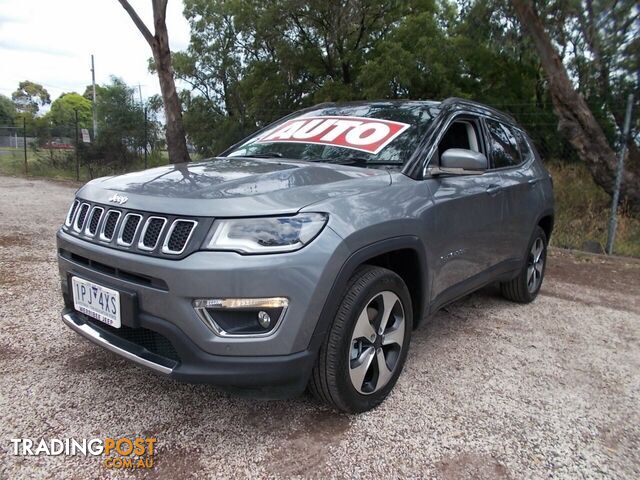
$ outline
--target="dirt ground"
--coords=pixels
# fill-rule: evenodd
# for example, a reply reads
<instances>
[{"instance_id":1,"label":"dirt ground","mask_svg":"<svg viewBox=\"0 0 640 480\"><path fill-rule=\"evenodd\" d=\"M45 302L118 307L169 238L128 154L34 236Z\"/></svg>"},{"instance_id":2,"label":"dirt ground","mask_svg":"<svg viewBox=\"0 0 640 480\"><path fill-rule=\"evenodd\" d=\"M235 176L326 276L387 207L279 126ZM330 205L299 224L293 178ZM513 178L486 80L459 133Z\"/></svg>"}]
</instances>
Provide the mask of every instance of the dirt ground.
<instances>
[{"instance_id":1,"label":"dirt ground","mask_svg":"<svg viewBox=\"0 0 640 480\"><path fill-rule=\"evenodd\" d=\"M74 185L0 176L0 478L121 478L143 474L152 478L269 477L464 478L640 478L640 261L551 250L542 294L531 306L514 305L500 298L495 288L487 288L445 309L415 332L406 368L390 398L376 410L356 416L336 414L306 396L288 401L257 401L222 393L210 386L179 384L133 365L85 341L63 325L58 315L61 308L54 236L73 196ZM106 470L99 457L14 456L10 438L86 438L126 436L156 436L159 446L153 471L136 473Z\"/></svg>"}]
</instances>

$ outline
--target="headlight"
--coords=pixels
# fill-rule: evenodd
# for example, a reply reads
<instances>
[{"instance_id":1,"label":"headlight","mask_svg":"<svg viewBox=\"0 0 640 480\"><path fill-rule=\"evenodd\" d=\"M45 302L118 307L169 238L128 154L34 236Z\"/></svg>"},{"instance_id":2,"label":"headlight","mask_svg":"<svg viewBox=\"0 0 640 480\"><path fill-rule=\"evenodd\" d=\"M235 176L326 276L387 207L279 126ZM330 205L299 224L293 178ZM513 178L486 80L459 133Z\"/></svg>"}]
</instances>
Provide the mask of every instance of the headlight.
<instances>
[{"instance_id":1,"label":"headlight","mask_svg":"<svg viewBox=\"0 0 640 480\"><path fill-rule=\"evenodd\" d=\"M227 250L250 254L285 252L295 251L306 245L318 235L326 223L328 218L327 214L315 213L304 213L293 216L269 217L238 219L221 219L215 220L203 248L213 250Z\"/></svg>"}]
</instances>

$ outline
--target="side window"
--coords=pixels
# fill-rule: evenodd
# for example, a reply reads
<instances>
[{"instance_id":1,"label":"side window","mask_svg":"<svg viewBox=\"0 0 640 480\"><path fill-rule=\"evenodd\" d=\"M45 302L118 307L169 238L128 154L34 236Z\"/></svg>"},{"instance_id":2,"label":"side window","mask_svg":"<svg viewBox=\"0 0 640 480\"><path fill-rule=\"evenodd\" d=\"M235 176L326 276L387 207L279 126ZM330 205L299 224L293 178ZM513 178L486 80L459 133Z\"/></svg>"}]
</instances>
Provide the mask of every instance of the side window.
<instances>
[{"instance_id":1,"label":"side window","mask_svg":"<svg viewBox=\"0 0 640 480\"><path fill-rule=\"evenodd\" d=\"M524 133L518 130L514 130L520 153L523 162L527 162L534 157L534 153L531 146Z\"/></svg>"},{"instance_id":2,"label":"side window","mask_svg":"<svg viewBox=\"0 0 640 480\"><path fill-rule=\"evenodd\" d=\"M447 149L456 148L465 149L479 152L481 151L478 132L478 125L476 121L464 119L466 120L456 120L450 125L438 145L437 153L438 159Z\"/></svg>"},{"instance_id":3,"label":"side window","mask_svg":"<svg viewBox=\"0 0 640 480\"><path fill-rule=\"evenodd\" d=\"M499 122L487 118L486 123L489 134L489 139L491 150L491 156L492 168L503 168L517 165L521 163L520 155L516 138L509 127Z\"/></svg>"}]
</instances>

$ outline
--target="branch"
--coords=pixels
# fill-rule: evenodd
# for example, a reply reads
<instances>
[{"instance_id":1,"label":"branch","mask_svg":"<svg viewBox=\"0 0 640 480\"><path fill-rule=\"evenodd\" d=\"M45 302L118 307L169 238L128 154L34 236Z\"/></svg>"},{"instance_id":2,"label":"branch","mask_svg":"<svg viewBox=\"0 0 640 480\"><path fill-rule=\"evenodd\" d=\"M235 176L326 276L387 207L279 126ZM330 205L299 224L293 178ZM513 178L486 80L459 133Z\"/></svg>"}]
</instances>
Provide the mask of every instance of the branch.
<instances>
[{"instance_id":1,"label":"branch","mask_svg":"<svg viewBox=\"0 0 640 480\"><path fill-rule=\"evenodd\" d=\"M153 49L154 36L151 33L147 27L127 0L118 0L129 15L145 39Z\"/></svg>"}]
</instances>

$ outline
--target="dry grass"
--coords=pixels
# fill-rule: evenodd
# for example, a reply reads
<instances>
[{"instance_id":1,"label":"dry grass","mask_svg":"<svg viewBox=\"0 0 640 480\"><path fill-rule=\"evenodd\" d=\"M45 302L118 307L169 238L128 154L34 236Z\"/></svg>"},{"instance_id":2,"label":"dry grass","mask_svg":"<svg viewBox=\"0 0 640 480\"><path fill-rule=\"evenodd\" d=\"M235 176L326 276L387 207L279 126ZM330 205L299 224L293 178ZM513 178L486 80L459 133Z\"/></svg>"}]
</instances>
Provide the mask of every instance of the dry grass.
<instances>
[{"instance_id":1,"label":"dry grass","mask_svg":"<svg viewBox=\"0 0 640 480\"><path fill-rule=\"evenodd\" d=\"M602 247L606 245L611 199L600 187L595 184L586 167L581 164L565 164L551 163L546 165L554 180L554 190L556 202L556 218L552 244L558 246L567 248L582 249L585 242L590 241L597 241ZM618 226L614 248L614 253L627 256L640 256L640 218L631 214L623 205L619 211Z\"/></svg>"}]
</instances>

